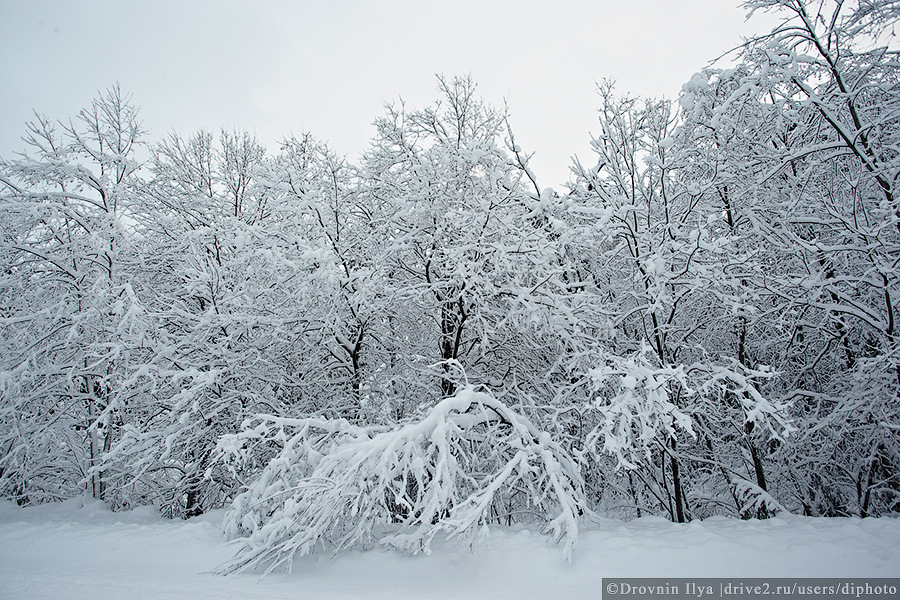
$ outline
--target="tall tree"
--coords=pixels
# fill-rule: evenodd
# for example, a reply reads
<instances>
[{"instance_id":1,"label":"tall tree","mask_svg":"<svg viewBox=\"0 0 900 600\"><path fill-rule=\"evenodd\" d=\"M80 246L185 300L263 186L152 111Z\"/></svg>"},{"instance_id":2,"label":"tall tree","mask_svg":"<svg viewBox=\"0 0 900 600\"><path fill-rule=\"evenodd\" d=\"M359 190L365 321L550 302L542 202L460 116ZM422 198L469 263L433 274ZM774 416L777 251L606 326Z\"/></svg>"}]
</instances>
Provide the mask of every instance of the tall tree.
<instances>
[{"instance_id":1,"label":"tall tree","mask_svg":"<svg viewBox=\"0 0 900 600\"><path fill-rule=\"evenodd\" d=\"M487 106L476 95L475 85L470 78L439 79L440 102L417 112L390 106L386 116L377 121L378 134L364 160L364 192L384 211L383 237L389 241L387 287L402 304L390 318L411 332L409 354L421 357L415 369L438 367L439 396L450 396L464 380L502 387L514 383L518 355L511 327L523 310L536 306L534 299L556 274L545 232L528 221L535 195L527 192L528 171L524 159L512 142L505 115Z\"/></svg>"},{"instance_id":2,"label":"tall tree","mask_svg":"<svg viewBox=\"0 0 900 600\"><path fill-rule=\"evenodd\" d=\"M140 359L143 312L132 287L136 266L130 259L133 254L126 218L134 208L138 165L135 156L143 132L128 96L115 86L98 97L73 120L55 123L40 115L28 127L28 152L19 159L0 162L5 229L2 252L4 295L10 299L10 318L4 321L4 339L14 344L3 353L4 370L15 374L15 392L4 407L5 431L15 439L5 440L3 476L23 498L31 500L29 487L41 480L29 477L31 461L51 463L55 479L63 489L70 489L84 478L93 497L107 498L101 456L117 440L124 415L117 397L127 362ZM68 458L37 458L44 453L72 452ZM62 450L77 438L84 438L69 450ZM41 451L32 444L45 444Z\"/></svg>"},{"instance_id":3,"label":"tall tree","mask_svg":"<svg viewBox=\"0 0 900 600\"><path fill-rule=\"evenodd\" d=\"M797 494L809 512L868 514L898 507L900 449L890 423L895 421L900 376L896 329L898 218L896 180L900 159L897 149L900 100L896 51L887 46L885 35L900 14L900 4L890 1L823 4L793 0L783 2L755 1L744 4L752 10L777 10L783 21L771 34L749 48L746 60L749 69L742 83L742 95L775 107L774 113L787 124L782 135L760 159L768 170L757 182L759 191L780 200L778 219L759 213L754 223L784 256L794 256L781 273L768 277L765 288L783 309L803 316L793 338L797 345L808 346L811 337L817 347L816 357L799 371L792 387L802 390L801 414L809 426L801 444L818 448L816 460L804 462L812 468L798 469Z\"/></svg>"}]
</instances>

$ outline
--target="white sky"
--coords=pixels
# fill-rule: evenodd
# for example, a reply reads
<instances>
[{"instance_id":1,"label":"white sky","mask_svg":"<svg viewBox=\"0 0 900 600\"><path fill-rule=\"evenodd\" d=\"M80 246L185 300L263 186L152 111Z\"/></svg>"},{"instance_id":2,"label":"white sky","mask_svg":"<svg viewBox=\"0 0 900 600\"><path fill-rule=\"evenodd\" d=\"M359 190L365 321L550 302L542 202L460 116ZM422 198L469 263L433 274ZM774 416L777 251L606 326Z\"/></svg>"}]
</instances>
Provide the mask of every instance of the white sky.
<instances>
[{"instance_id":1,"label":"white sky","mask_svg":"<svg viewBox=\"0 0 900 600\"><path fill-rule=\"evenodd\" d=\"M198 128L234 127L253 131L272 151L289 132L309 131L354 161L367 146L385 102L403 98L410 107L423 107L437 98L435 74L472 74L487 102L499 106L507 99L518 144L535 153L532 164L541 186L558 186L568 179L568 168L575 153L590 164L589 133L596 130L596 81L613 77L620 92L675 98L683 82L717 56L741 42L741 37L770 30L772 18L762 14L747 22L737 0L390 0L180 0L0 0L0 157L23 148L20 139L34 109L53 118L69 118L117 80L138 106L152 140L173 129L187 136Z\"/></svg>"}]
</instances>

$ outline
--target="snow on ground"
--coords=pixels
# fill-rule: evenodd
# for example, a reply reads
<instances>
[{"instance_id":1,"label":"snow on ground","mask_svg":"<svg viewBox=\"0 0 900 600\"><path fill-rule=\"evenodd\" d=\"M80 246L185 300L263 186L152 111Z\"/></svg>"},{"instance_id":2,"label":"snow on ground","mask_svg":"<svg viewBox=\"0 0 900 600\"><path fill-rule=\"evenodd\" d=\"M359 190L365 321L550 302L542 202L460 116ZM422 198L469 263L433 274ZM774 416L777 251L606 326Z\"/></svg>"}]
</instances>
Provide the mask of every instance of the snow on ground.
<instances>
[{"instance_id":1,"label":"snow on ground","mask_svg":"<svg viewBox=\"0 0 900 600\"><path fill-rule=\"evenodd\" d=\"M544 536L519 529L493 528L490 537L477 548L449 544L437 545L431 556L403 557L384 551L354 552L337 557L309 557L297 560L292 573L278 573L262 578L252 573L220 577L210 572L232 555L235 548L224 543L218 528L221 511L186 521L162 519L151 507L123 513L112 513L99 503L77 501L22 509L0 502L0 599L116 600L233 598L252 599L404 599L455 598L476 599L600 598L601 577L867 577L900 575L900 519L816 519L791 516L763 521L741 521L719 518L679 525L654 517L625 522L608 520L581 534L573 562L566 563L559 548L549 545Z\"/></svg>"}]
</instances>

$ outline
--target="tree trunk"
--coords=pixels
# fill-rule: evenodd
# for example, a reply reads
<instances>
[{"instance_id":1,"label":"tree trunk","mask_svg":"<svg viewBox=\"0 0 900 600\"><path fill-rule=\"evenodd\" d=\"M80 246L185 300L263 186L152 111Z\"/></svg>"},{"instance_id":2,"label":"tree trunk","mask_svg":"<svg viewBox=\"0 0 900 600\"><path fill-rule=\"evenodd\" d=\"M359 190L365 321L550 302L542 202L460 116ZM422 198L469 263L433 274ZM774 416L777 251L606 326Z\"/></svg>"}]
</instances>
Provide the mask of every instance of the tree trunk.
<instances>
[{"instance_id":1,"label":"tree trunk","mask_svg":"<svg viewBox=\"0 0 900 600\"><path fill-rule=\"evenodd\" d=\"M762 490L767 492L767 487L763 464L758 450L753 440L748 438L748 444L755 473L757 486ZM758 506L757 513L757 518L762 519L766 519L770 516L766 505Z\"/></svg>"},{"instance_id":2,"label":"tree trunk","mask_svg":"<svg viewBox=\"0 0 900 600\"><path fill-rule=\"evenodd\" d=\"M448 376L451 367L450 362L458 360L464 325L467 316L463 300L461 296L456 302L441 302L441 336L440 343L441 357L443 361L443 375L441 381L441 389L442 397L450 397L456 392L456 383Z\"/></svg>"},{"instance_id":3,"label":"tree trunk","mask_svg":"<svg viewBox=\"0 0 900 600\"><path fill-rule=\"evenodd\" d=\"M684 499L679 467L675 453L676 447L676 441L673 437L670 444L670 447L672 451L671 460L672 478L674 491L675 511L675 522L682 523L686 522L685 498Z\"/></svg>"},{"instance_id":4,"label":"tree trunk","mask_svg":"<svg viewBox=\"0 0 900 600\"><path fill-rule=\"evenodd\" d=\"M102 447L100 439L100 433L96 425L100 414L96 392L98 387L89 377L85 377L83 382L87 412L87 426L89 449L89 465L90 475L88 483L91 496L95 499L102 500L104 495L102 475L99 469L101 463Z\"/></svg>"}]
</instances>

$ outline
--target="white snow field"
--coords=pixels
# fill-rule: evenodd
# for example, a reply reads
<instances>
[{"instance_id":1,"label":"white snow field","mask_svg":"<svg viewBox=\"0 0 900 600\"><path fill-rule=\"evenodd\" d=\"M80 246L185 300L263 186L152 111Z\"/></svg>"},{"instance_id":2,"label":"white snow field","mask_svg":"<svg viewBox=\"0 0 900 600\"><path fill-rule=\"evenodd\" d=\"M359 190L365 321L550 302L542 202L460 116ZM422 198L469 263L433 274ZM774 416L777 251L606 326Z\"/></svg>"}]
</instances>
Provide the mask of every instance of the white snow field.
<instances>
[{"instance_id":1,"label":"white snow field","mask_svg":"<svg viewBox=\"0 0 900 600\"><path fill-rule=\"evenodd\" d=\"M599 598L602 577L876 577L900 576L900 519L819 519L791 516L762 521L742 521L719 518L679 525L654 517L625 522L609 520L581 533L572 563L566 563L559 548L547 543L547 537L524 530L493 528L488 538L475 547L436 543L433 555L405 557L386 551L353 552L336 557L316 556L296 559L292 572L277 572L264 578L256 574L216 575L210 572L233 555L235 548L224 543L219 530L220 511L186 521L162 519L151 507L115 514L99 503L78 500L23 509L0 502L0 598L30 600L52 599L191 600L210 598L276 599L397 599L462 598L554 599Z\"/></svg>"}]
</instances>

